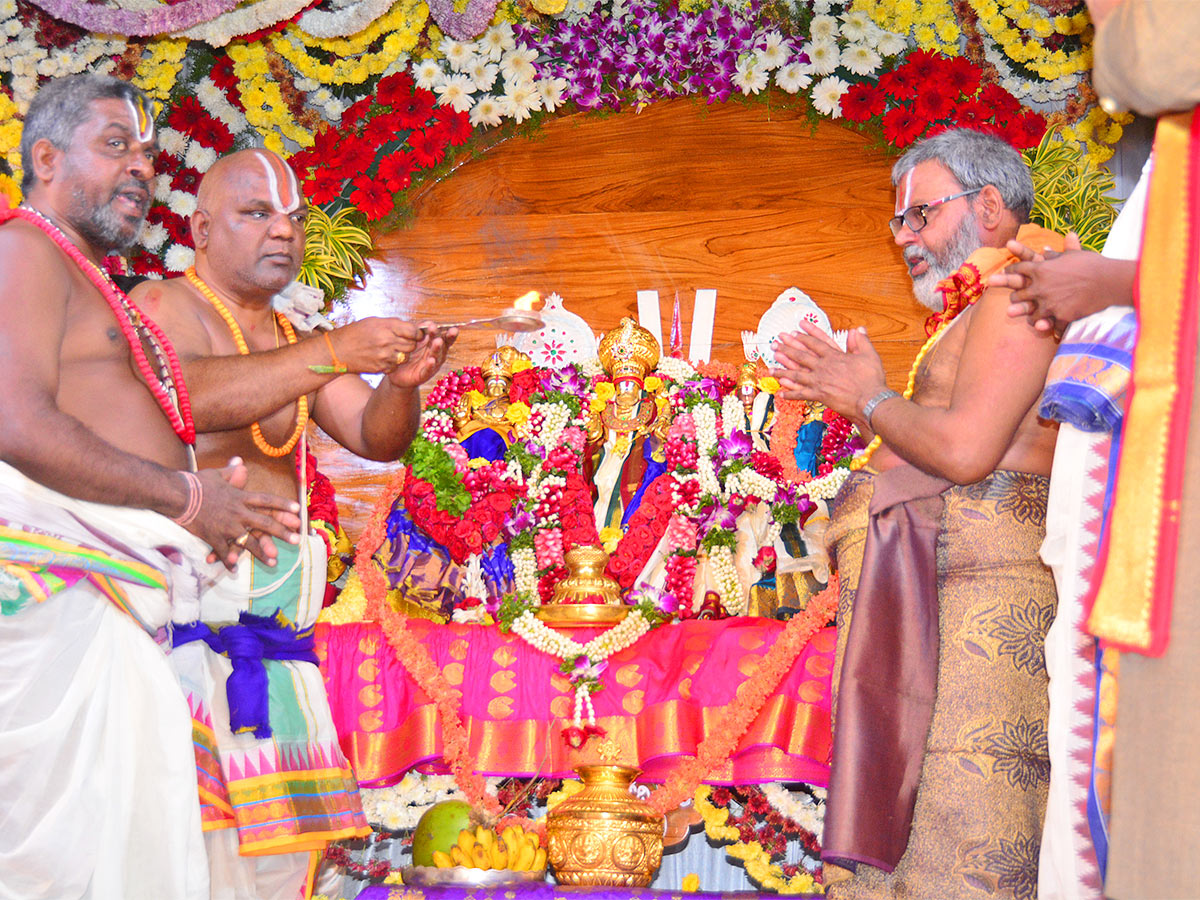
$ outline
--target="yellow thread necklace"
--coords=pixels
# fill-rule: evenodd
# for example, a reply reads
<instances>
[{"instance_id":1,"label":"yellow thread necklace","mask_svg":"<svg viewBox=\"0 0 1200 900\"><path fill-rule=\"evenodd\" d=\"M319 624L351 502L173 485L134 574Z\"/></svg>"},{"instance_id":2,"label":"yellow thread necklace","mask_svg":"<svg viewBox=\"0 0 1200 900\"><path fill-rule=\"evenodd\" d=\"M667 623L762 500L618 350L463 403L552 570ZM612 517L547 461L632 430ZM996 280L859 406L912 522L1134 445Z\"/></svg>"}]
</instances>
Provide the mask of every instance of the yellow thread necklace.
<instances>
[{"instance_id":1,"label":"yellow thread necklace","mask_svg":"<svg viewBox=\"0 0 1200 900\"><path fill-rule=\"evenodd\" d=\"M268 457L281 457L287 455L295 448L307 426L309 414L307 396L301 393L297 401L297 419L295 429L285 444L280 447L275 447L266 441L258 422L251 424L251 433L256 447ZM239 326L228 309L212 290L196 273L194 267L189 267L184 274L187 279L215 309L229 328L240 355L250 355L250 350ZM274 312L275 320L283 328L288 344L295 344L297 340L295 332L289 320L280 313Z\"/></svg>"},{"instance_id":2,"label":"yellow thread necklace","mask_svg":"<svg viewBox=\"0 0 1200 900\"><path fill-rule=\"evenodd\" d=\"M908 377L906 387L902 395L904 399L910 400L914 392L917 374L923 360L927 354L937 342L945 330L953 323L954 319L942 323L934 333L927 339L918 352L911 367ZM882 443L882 438L876 434L862 454L853 458L850 464L850 470L858 470L867 465L873 454Z\"/></svg>"}]
</instances>

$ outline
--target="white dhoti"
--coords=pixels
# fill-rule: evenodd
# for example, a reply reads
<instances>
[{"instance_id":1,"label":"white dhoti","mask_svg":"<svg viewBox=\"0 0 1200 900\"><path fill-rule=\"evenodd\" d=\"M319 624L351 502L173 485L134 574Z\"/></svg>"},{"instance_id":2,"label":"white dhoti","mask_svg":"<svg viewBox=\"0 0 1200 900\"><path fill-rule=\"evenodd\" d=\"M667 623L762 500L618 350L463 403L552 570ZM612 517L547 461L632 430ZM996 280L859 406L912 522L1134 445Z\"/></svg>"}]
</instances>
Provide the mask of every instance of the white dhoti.
<instances>
[{"instance_id":1,"label":"white dhoti","mask_svg":"<svg viewBox=\"0 0 1200 900\"><path fill-rule=\"evenodd\" d=\"M0 620L0 883L2 900L89 898L105 900L207 900L209 893L188 708L163 652L150 634L168 624L170 606L165 585L195 593L207 549L195 538L157 514L75 501L33 483L5 464L0 466L0 597L5 605ZM125 567L158 575L155 586L121 580ZM40 602L20 589L36 582L54 587ZM82 578L72 564L99 566ZM120 595L127 610L115 605L113 595Z\"/></svg>"}]
</instances>

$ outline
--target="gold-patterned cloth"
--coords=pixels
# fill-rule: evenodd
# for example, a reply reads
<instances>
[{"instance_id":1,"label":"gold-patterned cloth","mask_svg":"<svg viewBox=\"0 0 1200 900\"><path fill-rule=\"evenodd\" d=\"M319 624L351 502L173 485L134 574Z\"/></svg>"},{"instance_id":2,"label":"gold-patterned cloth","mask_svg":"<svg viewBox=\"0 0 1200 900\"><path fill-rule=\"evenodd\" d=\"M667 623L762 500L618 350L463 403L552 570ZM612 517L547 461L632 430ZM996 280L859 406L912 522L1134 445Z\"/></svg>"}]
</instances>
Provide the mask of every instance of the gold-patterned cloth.
<instances>
[{"instance_id":1,"label":"gold-patterned cloth","mask_svg":"<svg viewBox=\"0 0 1200 900\"><path fill-rule=\"evenodd\" d=\"M830 897L983 898L1001 897L1031 900L1036 896L1039 841L1049 779L1047 732L1048 698L1043 639L1056 611L1053 577L1037 556L1044 536L1048 478L1026 473L998 471L977 484L951 487L942 494L945 504L937 550L940 646L936 696L908 848L893 874L861 864L852 879L829 886ZM838 683L861 565L874 475L864 470L848 479L835 508L829 534L841 578L834 685Z\"/></svg>"}]
</instances>

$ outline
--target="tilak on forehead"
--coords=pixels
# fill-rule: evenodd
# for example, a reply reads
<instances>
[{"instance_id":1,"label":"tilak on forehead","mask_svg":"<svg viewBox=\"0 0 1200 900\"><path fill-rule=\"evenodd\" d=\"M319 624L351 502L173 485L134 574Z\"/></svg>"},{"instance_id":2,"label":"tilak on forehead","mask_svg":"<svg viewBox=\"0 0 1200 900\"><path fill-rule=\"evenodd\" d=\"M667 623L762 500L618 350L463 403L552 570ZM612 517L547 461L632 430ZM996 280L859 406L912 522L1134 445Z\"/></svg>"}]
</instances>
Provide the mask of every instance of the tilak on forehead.
<instances>
[{"instance_id":1,"label":"tilak on forehead","mask_svg":"<svg viewBox=\"0 0 1200 900\"><path fill-rule=\"evenodd\" d=\"M139 95L134 98L126 97L126 103L129 109L131 116L132 131L138 141L145 143L150 142L154 136L154 118L143 97Z\"/></svg>"},{"instance_id":2,"label":"tilak on forehead","mask_svg":"<svg viewBox=\"0 0 1200 900\"><path fill-rule=\"evenodd\" d=\"M254 155L262 165L266 175L273 209L279 214L288 214L299 208L301 199L297 180L293 171L282 159L275 155L256 150Z\"/></svg>"}]
</instances>

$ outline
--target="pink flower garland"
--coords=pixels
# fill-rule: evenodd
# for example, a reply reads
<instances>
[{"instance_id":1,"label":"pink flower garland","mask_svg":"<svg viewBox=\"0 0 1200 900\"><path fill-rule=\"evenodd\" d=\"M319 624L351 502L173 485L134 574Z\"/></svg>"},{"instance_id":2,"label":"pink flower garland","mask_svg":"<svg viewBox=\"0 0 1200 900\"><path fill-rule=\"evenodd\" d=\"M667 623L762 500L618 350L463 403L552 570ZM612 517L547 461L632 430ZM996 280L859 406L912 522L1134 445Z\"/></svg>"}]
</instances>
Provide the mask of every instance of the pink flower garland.
<instances>
[{"instance_id":1,"label":"pink flower garland","mask_svg":"<svg viewBox=\"0 0 1200 900\"><path fill-rule=\"evenodd\" d=\"M235 8L241 0L186 0L148 12L128 10L66 0L29 0L56 19L72 23L92 33L129 36L152 36L184 30L209 21Z\"/></svg>"}]
</instances>

